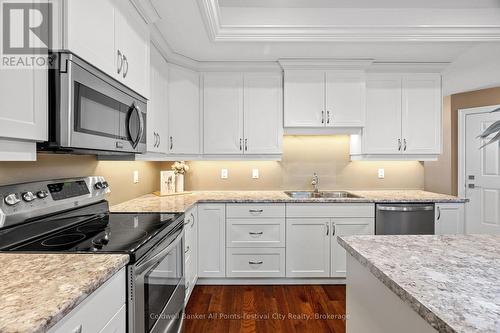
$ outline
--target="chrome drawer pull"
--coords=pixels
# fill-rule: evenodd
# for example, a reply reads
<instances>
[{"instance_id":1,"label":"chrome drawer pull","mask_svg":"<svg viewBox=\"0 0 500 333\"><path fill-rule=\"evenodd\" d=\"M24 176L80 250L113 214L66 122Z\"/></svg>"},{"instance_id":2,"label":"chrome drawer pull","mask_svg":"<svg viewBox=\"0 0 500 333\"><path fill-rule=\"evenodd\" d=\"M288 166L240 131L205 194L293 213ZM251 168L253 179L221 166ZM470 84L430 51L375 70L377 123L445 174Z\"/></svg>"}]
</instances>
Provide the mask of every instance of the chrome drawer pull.
<instances>
[{"instance_id":1,"label":"chrome drawer pull","mask_svg":"<svg viewBox=\"0 0 500 333\"><path fill-rule=\"evenodd\" d=\"M250 209L249 212L252 213L262 213L263 211L263 209Z\"/></svg>"},{"instance_id":2,"label":"chrome drawer pull","mask_svg":"<svg viewBox=\"0 0 500 333\"><path fill-rule=\"evenodd\" d=\"M186 249L184 253L186 253L190 251L190 247L189 244L186 248Z\"/></svg>"},{"instance_id":3,"label":"chrome drawer pull","mask_svg":"<svg viewBox=\"0 0 500 333\"><path fill-rule=\"evenodd\" d=\"M262 232L249 232L250 235L261 235L264 233Z\"/></svg>"},{"instance_id":4,"label":"chrome drawer pull","mask_svg":"<svg viewBox=\"0 0 500 333\"><path fill-rule=\"evenodd\" d=\"M263 264L263 261L249 261L249 264L254 265L258 265Z\"/></svg>"}]
</instances>

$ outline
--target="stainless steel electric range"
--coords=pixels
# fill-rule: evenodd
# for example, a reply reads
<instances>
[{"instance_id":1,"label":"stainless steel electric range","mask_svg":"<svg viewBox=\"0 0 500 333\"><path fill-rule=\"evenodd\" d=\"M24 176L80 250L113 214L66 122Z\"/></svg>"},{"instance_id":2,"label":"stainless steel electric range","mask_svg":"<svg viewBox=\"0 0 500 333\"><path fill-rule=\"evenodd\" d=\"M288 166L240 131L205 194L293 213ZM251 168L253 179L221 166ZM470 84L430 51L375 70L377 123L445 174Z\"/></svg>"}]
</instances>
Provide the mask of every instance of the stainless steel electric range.
<instances>
[{"instance_id":1,"label":"stainless steel electric range","mask_svg":"<svg viewBox=\"0 0 500 333\"><path fill-rule=\"evenodd\" d=\"M110 213L108 204L104 195L110 191L108 184L103 177L80 178L37 182L0 186L0 251L86 253L121 253L130 255L130 261L127 267L127 297L128 333L138 333L181 332L183 324L185 288L183 258L184 217L183 213L162 214L158 213Z\"/></svg>"}]
</instances>

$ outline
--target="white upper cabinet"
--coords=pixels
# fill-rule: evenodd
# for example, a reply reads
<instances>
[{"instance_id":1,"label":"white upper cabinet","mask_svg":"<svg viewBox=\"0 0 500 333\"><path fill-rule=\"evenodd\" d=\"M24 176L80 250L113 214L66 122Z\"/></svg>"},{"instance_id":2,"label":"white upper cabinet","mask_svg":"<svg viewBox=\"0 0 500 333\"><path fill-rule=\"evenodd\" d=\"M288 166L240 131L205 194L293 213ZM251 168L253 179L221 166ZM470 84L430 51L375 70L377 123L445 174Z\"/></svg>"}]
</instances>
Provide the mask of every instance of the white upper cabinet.
<instances>
[{"instance_id":1,"label":"white upper cabinet","mask_svg":"<svg viewBox=\"0 0 500 333\"><path fill-rule=\"evenodd\" d=\"M149 30L146 23L135 9L130 1L117 1L115 13L115 43L117 67L116 77L129 87L144 96L149 98L149 92L148 71L144 69L149 68Z\"/></svg>"},{"instance_id":2,"label":"white upper cabinet","mask_svg":"<svg viewBox=\"0 0 500 333\"><path fill-rule=\"evenodd\" d=\"M367 88L366 95L366 125L363 131L363 135L364 145L363 152L367 154L391 154L400 153L401 139L401 80L399 76L370 76L367 80L366 84Z\"/></svg>"},{"instance_id":3,"label":"white upper cabinet","mask_svg":"<svg viewBox=\"0 0 500 333\"><path fill-rule=\"evenodd\" d=\"M363 127L365 120L365 78L362 71L341 71L333 70L329 71L313 70L286 70L284 75L284 127L308 128L335 127L343 128L348 127Z\"/></svg>"},{"instance_id":4,"label":"white upper cabinet","mask_svg":"<svg viewBox=\"0 0 500 333\"><path fill-rule=\"evenodd\" d=\"M169 65L169 106L168 110L169 114L168 129L169 134L168 143L168 149L171 154L198 154L201 152L200 145L200 129L199 76L197 72L174 65Z\"/></svg>"},{"instance_id":5,"label":"white upper cabinet","mask_svg":"<svg viewBox=\"0 0 500 333\"><path fill-rule=\"evenodd\" d=\"M204 73L203 99L204 133L204 154L234 154L243 153L243 73Z\"/></svg>"},{"instance_id":6,"label":"white upper cabinet","mask_svg":"<svg viewBox=\"0 0 500 333\"><path fill-rule=\"evenodd\" d=\"M326 75L326 126L331 127L363 127L365 124L365 75L360 72L348 73L350 72L328 71Z\"/></svg>"},{"instance_id":7,"label":"white upper cabinet","mask_svg":"<svg viewBox=\"0 0 500 333\"><path fill-rule=\"evenodd\" d=\"M323 127L325 124L325 75L324 71L303 70L292 70L284 72L284 127Z\"/></svg>"},{"instance_id":8,"label":"white upper cabinet","mask_svg":"<svg viewBox=\"0 0 500 333\"><path fill-rule=\"evenodd\" d=\"M282 121L282 75L274 73L247 73L244 77L244 152L250 154L282 154L282 149L283 128Z\"/></svg>"},{"instance_id":9,"label":"white upper cabinet","mask_svg":"<svg viewBox=\"0 0 500 333\"><path fill-rule=\"evenodd\" d=\"M168 97L167 99L169 66L158 50L151 44L150 78L151 84L150 100L148 100L147 121L147 146L148 152L163 153L168 153L168 135L167 131L168 111Z\"/></svg>"},{"instance_id":10,"label":"white upper cabinet","mask_svg":"<svg viewBox=\"0 0 500 333\"><path fill-rule=\"evenodd\" d=\"M230 154L234 155L255 154L282 154L282 128L281 75L277 73L219 73L212 72L203 74L203 109L204 131L204 154L213 155Z\"/></svg>"},{"instance_id":11,"label":"white upper cabinet","mask_svg":"<svg viewBox=\"0 0 500 333\"><path fill-rule=\"evenodd\" d=\"M437 75L413 74L414 75L402 77L402 89L403 93L402 104L402 124L403 152L409 154L441 154L441 112L442 108L441 85L441 78Z\"/></svg>"},{"instance_id":12,"label":"white upper cabinet","mask_svg":"<svg viewBox=\"0 0 500 333\"><path fill-rule=\"evenodd\" d=\"M65 49L69 50L93 65L122 82L133 90L144 96L149 98L149 30L147 25L130 1L94 0L73 0L65 2Z\"/></svg>"}]
</instances>

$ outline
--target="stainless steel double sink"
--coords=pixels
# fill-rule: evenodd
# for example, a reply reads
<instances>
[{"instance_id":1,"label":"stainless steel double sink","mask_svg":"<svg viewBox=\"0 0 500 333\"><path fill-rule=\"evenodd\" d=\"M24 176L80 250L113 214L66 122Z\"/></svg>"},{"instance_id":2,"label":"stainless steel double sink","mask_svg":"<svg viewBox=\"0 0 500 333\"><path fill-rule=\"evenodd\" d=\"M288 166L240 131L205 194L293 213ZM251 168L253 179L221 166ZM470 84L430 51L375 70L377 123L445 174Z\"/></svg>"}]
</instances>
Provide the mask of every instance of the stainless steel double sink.
<instances>
[{"instance_id":1,"label":"stainless steel double sink","mask_svg":"<svg viewBox=\"0 0 500 333\"><path fill-rule=\"evenodd\" d=\"M360 197L351 193L344 191L321 191L317 192L311 191L285 191L285 194L292 198L297 199L323 198L360 198Z\"/></svg>"}]
</instances>

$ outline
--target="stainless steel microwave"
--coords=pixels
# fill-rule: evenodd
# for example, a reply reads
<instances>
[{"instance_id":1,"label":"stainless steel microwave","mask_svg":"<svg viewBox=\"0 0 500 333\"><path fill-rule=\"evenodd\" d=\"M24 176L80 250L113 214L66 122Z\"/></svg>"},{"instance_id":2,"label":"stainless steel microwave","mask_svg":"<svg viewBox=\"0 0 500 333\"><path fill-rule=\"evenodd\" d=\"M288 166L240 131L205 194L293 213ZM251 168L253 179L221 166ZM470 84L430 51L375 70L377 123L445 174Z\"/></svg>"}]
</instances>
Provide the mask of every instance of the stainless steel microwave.
<instances>
[{"instance_id":1,"label":"stainless steel microwave","mask_svg":"<svg viewBox=\"0 0 500 333\"><path fill-rule=\"evenodd\" d=\"M61 52L54 55L54 68L49 69L49 141L38 145L38 149L44 151L102 154L125 154L142 153L146 151L146 122L147 100L118 81L99 70L73 54Z\"/></svg>"}]
</instances>

